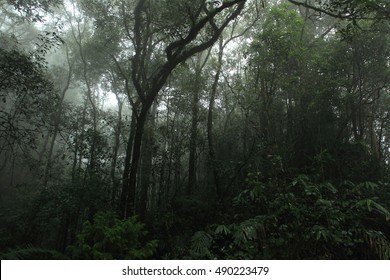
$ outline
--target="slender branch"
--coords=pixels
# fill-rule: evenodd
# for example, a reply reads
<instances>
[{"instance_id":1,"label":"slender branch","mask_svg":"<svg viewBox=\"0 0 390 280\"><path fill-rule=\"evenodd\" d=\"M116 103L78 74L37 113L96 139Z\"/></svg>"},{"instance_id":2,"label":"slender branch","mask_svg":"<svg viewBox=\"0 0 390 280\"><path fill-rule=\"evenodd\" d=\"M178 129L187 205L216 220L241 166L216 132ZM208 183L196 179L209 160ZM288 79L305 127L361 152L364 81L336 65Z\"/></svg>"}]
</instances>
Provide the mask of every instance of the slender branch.
<instances>
[{"instance_id":1,"label":"slender branch","mask_svg":"<svg viewBox=\"0 0 390 280\"><path fill-rule=\"evenodd\" d=\"M134 108L135 107L135 103L132 99L131 94L129 83L129 80L126 74L115 57L114 55L111 55L112 58L121 75L125 82L125 88L127 96L131 106Z\"/></svg>"},{"instance_id":2,"label":"slender branch","mask_svg":"<svg viewBox=\"0 0 390 280\"><path fill-rule=\"evenodd\" d=\"M356 9L357 10L352 9L351 8L349 12L348 9L340 9L340 12L333 12L327 9L322 8L319 6L317 6L310 4L305 0L305 2L301 2L296 0L287 0L291 3L295 5L302 6L313 10L336 18L348 20L366 19L367 20L378 20L389 19L390 15L390 12L379 6L374 9L371 8L372 11L382 12L385 16L380 16L378 15L373 17L365 16L364 17L363 12L365 13L369 13L365 10L361 9L362 10Z\"/></svg>"}]
</instances>

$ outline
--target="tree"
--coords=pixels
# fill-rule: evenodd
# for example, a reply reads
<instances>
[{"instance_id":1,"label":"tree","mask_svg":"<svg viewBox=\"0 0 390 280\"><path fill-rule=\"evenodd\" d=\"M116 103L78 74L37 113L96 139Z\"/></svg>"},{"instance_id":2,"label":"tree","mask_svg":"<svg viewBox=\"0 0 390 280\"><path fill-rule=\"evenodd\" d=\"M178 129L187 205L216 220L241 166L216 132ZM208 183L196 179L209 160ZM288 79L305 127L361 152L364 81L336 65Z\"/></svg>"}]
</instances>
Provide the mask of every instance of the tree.
<instances>
[{"instance_id":1,"label":"tree","mask_svg":"<svg viewBox=\"0 0 390 280\"><path fill-rule=\"evenodd\" d=\"M66 78L61 89L60 88L60 93L58 99L58 103L56 107L56 111L53 118L53 130L50 143L48 152L46 165L44 173L44 181L43 183L45 187L49 181L50 171L52 167L52 159L55 143L57 136L60 131L60 127L62 122L64 102L66 94L69 88L72 76L73 68L73 64L70 60L68 47L66 45L66 55L68 67L68 73ZM46 139L44 146L42 149L42 154L46 149ZM46 134L49 140L50 133Z\"/></svg>"},{"instance_id":2,"label":"tree","mask_svg":"<svg viewBox=\"0 0 390 280\"><path fill-rule=\"evenodd\" d=\"M0 46L0 96L2 101L0 117L1 131L0 137L2 144L1 143L0 155L2 159L1 170L10 162L15 162L11 159L20 156L30 160L32 156L31 150L37 150L37 145L38 135L43 132L52 110L56 101L56 93L51 82L45 74L45 62L43 57L52 46L56 44L57 38L42 39L44 42L38 50L29 54L18 47L17 39L11 37L9 41ZM38 110L41 114L35 114Z\"/></svg>"},{"instance_id":3,"label":"tree","mask_svg":"<svg viewBox=\"0 0 390 280\"><path fill-rule=\"evenodd\" d=\"M188 6L188 16L183 27L186 32L179 32L179 34L170 38L170 43L165 46L165 56L164 60L156 65L150 65L149 62L152 52L160 42L161 38L153 36L155 31L154 22L156 16L152 11L153 6L151 2L142 0L137 3L134 12L135 19L133 32L134 48L135 53L132 59L132 80L140 100L141 104L139 112L136 115L136 125L130 171L128 184L124 184L121 197L121 213L124 218L137 212L134 204L135 198L138 168L140 159L140 152L145 122L148 112L159 92L164 85L168 77L175 67L193 55L210 47L215 43L225 27L234 19L238 16L244 7L245 1L241 0L227 1L216 7L209 8L205 1L201 1L195 5ZM210 33L205 35L201 41L199 38L207 27ZM220 13L224 16L223 20L219 23L216 18ZM184 2L178 7L182 8L186 6ZM227 15L223 15L224 11L228 11Z\"/></svg>"},{"instance_id":4,"label":"tree","mask_svg":"<svg viewBox=\"0 0 390 280\"><path fill-rule=\"evenodd\" d=\"M2 0L0 3L2 6L6 2L11 5L20 13L21 13L23 18L27 20L30 20L34 22L42 22L45 14L53 12L53 7L57 7L62 4L62 0L27 0L23 1L19 0Z\"/></svg>"}]
</instances>

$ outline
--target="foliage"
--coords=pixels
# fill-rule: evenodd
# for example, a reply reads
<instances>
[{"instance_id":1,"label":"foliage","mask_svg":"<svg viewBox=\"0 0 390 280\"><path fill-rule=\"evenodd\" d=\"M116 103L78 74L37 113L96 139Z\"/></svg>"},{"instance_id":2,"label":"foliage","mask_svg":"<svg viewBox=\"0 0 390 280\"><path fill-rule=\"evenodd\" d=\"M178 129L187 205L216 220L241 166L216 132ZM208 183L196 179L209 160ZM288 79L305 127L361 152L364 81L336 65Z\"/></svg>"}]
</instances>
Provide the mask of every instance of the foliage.
<instances>
[{"instance_id":1,"label":"foliage","mask_svg":"<svg viewBox=\"0 0 390 280\"><path fill-rule=\"evenodd\" d=\"M191 241L191 250L192 254L196 256L203 257L209 255L210 253L209 249L212 243L212 237L207 233L203 231L198 231L192 236Z\"/></svg>"},{"instance_id":2,"label":"foliage","mask_svg":"<svg viewBox=\"0 0 390 280\"><path fill-rule=\"evenodd\" d=\"M58 6L64 1L60 0L7 0L8 3L14 6L14 8L26 18L35 22L38 21L43 21L44 14L51 12L53 7Z\"/></svg>"},{"instance_id":3,"label":"foliage","mask_svg":"<svg viewBox=\"0 0 390 280\"><path fill-rule=\"evenodd\" d=\"M257 177L250 176L248 182L248 189L240 193L234 200L236 210L243 210L234 223L226 225L217 224L213 225L205 232L198 232L193 236L191 248L197 249L191 251L192 256L224 259L233 258L254 259L258 258L275 259L390 259L390 238L388 230L390 218L389 201L381 201L377 195L388 191L388 185L383 183L364 182L359 184L355 184L349 181L343 182L336 186L328 182L315 182L306 175L299 175L281 189L277 190L272 182L267 184L260 182Z\"/></svg>"},{"instance_id":4,"label":"foliage","mask_svg":"<svg viewBox=\"0 0 390 280\"><path fill-rule=\"evenodd\" d=\"M29 52L23 48L15 36L9 36L5 35L0 31L0 139L0 155L2 163L0 170L9 174L13 174L11 164L37 170L36 159L32 156L39 149L40 139L44 137L46 129L50 127L50 119L57 102L58 98L57 92L46 71L46 63L45 56L51 48L58 44L59 40L59 36L49 32L43 32L38 36L35 50ZM12 184L7 179L2 183L6 186Z\"/></svg>"},{"instance_id":5,"label":"foliage","mask_svg":"<svg viewBox=\"0 0 390 280\"><path fill-rule=\"evenodd\" d=\"M9 249L7 252L3 253L0 254L0 259L3 260L52 260L65 259L65 256L58 252L57 251L34 247L30 245L29 246L23 247L18 247L13 249Z\"/></svg>"},{"instance_id":6,"label":"foliage","mask_svg":"<svg viewBox=\"0 0 390 280\"><path fill-rule=\"evenodd\" d=\"M325 14L335 17L352 21L355 21L359 19L365 19L380 20L389 19L390 13L386 0L372 0L368 1L356 0L338 0L322 1L318 0L311 2L295 0L290 0L288 1L294 4L299 5L310 8L319 13L320 15Z\"/></svg>"},{"instance_id":7,"label":"foliage","mask_svg":"<svg viewBox=\"0 0 390 280\"><path fill-rule=\"evenodd\" d=\"M136 217L132 217L122 221L114 212L100 212L94 215L92 222L87 221L83 224L83 228L81 232L77 237L77 243L73 246L69 246L67 250L72 259L141 259L150 258L155 251L157 244L156 240L144 242L143 240L147 233L144 229L144 225L137 221Z\"/></svg>"},{"instance_id":8,"label":"foliage","mask_svg":"<svg viewBox=\"0 0 390 280\"><path fill-rule=\"evenodd\" d=\"M187 0L131 1L88 0L66 1L61 10L51 10L62 2L55 0L0 1L3 11L0 20L0 233L0 250L5 258L65 258L87 259L164 258L207 259L389 259L390 157L390 64L390 45L388 9L383 0L362 1L350 0L309 1L289 0L304 8L281 1L221 1ZM121 219L134 211L140 218ZM110 212L119 208L122 218ZM212 47L220 34L220 45Z\"/></svg>"}]
</instances>

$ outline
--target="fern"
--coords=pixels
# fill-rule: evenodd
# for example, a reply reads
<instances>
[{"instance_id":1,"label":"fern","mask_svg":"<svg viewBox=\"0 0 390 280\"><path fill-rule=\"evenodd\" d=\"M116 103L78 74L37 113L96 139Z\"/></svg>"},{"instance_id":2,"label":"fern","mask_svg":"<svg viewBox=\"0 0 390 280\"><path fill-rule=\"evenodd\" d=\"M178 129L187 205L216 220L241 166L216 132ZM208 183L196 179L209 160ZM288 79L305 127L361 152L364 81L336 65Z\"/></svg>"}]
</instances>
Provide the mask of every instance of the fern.
<instances>
[{"instance_id":1,"label":"fern","mask_svg":"<svg viewBox=\"0 0 390 280\"><path fill-rule=\"evenodd\" d=\"M375 212L384 216L387 222L388 221L390 220L390 211L380 204L376 202L372 199L364 199L359 201L356 204L357 207L365 209L363 208L365 208L370 212Z\"/></svg>"},{"instance_id":2,"label":"fern","mask_svg":"<svg viewBox=\"0 0 390 280\"><path fill-rule=\"evenodd\" d=\"M214 232L217 236L218 234L226 236L229 235L231 233L230 229L225 225L217 225L217 226Z\"/></svg>"},{"instance_id":3,"label":"fern","mask_svg":"<svg viewBox=\"0 0 390 280\"><path fill-rule=\"evenodd\" d=\"M191 239L191 251L197 255L201 257L204 257L210 254L209 247L210 249L213 239L211 235L203 231L197 231L199 232L195 232L195 233Z\"/></svg>"},{"instance_id":4,"label":"fern","mask_svg":"<svg viewBox=\"0 0 390 280\"><path fill-rule=\"evenodd\" d=\"M92 222L85 222L82 231L77 237L77 243L73 246L69 246L67 250L72 259L144 259L152 256L157 248L157 241L153 240L144 243L140 242L147 233L143 224L137 221L136 217L131 217L124 220L120 219L114 212L99 212L94 217Z\"/></svg>"},{"instance_id":5,"label":"fern","mask_svg":"<svg viewBox=\"0 0 390 280\"><path fill-rule=\"evenodd\" d=\"M390 244L389 240L385 237L383 233L379 231L369 230L364 233L364 239L369 249L369 253L371 253L375 259L385 260L389 260L390 258Z\"/></svg>"}]
</instances>

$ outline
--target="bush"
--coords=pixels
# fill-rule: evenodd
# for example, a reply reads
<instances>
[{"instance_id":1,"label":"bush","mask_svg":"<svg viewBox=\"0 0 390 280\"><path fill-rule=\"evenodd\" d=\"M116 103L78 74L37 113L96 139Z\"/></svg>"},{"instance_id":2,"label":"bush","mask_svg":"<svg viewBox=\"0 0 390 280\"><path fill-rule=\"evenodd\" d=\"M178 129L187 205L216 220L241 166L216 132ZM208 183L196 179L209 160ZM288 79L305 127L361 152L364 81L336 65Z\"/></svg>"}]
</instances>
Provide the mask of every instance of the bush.
<instances>
[{"instance_id":1,"label":"bush","mask_svg":"<svg viewBox=\"0 0 390 280\"><path fill-rule=\"evenodd\" d=\"M157 240L142 242L147 233L144 229L144 225L137 221L136 217L132 217L127 219L122 220L113 212L99 212L94 217L92 222L86 221L83 226L82 232L77 236L77 240L75 246L68 246L67 251L71 259L143 259L150 258L155 252L157 245Z\"/></svg>"},{"instance_id":2,"label":"bush","mask_svg":"<svg viewBox=\"0 0 390 280\"><path fill-rule=\"evenodd\" d=\"M228 224L214 224L202 231L195 233L192 239L189 255L194 258L233 259L390 259L390 234L389 229L390 213L387 209L390 203L385 198L389 190L388 185L381 183L366 182L357 184L347 181L334 185L328 182L315 183L309 176L301 175L292 180L283 187L279 186L275 189L274 182L262 183L254 176L247 178L248 188L240 193L232 202L236 212L241 214L235 215L235 222Z\"/></svg>"}]
</instances>

